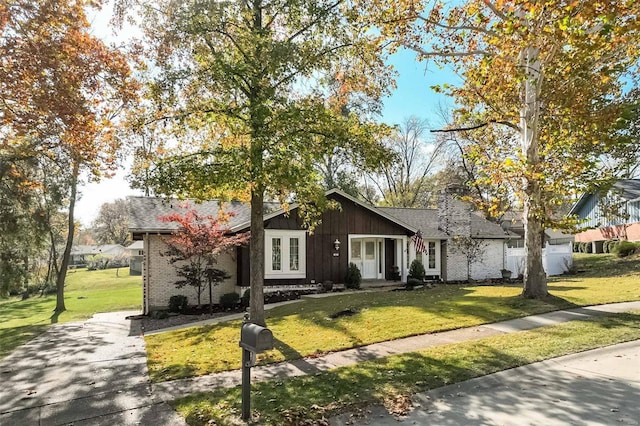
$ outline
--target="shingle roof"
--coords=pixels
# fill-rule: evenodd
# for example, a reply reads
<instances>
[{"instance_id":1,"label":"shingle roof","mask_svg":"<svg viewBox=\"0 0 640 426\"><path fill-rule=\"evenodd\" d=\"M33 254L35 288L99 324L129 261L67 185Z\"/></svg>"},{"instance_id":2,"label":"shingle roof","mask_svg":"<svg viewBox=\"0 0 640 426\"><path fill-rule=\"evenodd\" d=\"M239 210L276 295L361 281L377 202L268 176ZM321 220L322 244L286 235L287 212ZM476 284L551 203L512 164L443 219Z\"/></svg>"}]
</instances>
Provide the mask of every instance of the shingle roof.
<instances>
[{"instance_id":1,"label":"shingle roof","mask_svg":"<svg viewBox=\"0 0 640 426\"><path fill-rule=\"evenodd\" d=\"M612 187L620 191L623 198L627 200L632 200L640 198L640 179L625 179L616 181Z\"/></svg>"},{"instance_id":2,"label":"shingle roof","mask_svg":"<svg viewBox=\"0 0 640 426\"><path fill-rule=\"evenodd\" d=\"M408 224L421 231L423 238L442 239L446 239L448 235L438 228L438 211L434 209L397 208L393 207L379 207L376 209L384 212L389 215L397 218L403 222Z\"/></svg>"},{"instance_id":3,"label":"shingle roof","mask_svg":"<svg viewBox=\"0 0 640 426\"><path fill-rule=\"evenodd\" d=\"M230 219L228 226L233 228L250 222L250 209L248 204L237 201L225 203L221 203L217 200L208 201L197 203L192 200L180 200L169 198L141 197L128 197L130 214L130 222L129 229L133 232L165 232L178 229L178 225L173 222L164 222L159 218L174 213L184 213L190 209L195 209L199 215L217 217L222 205L225 212L235 214Z\"/></svg>"},{"instance_id":4,"label":"shingle roof","mask_svg":"<svg viewBox=\"0 0 640 426\"><path fill-rule=\"evenodd\" d=\"M201 215L216 216L220 210L221 202L215 200L198 203L188 200L184 201L167 198L141 197L129 197L130 219L130 232L169 232L178 228L177 224L170 222L163 222L158 218L177 212L185 212L189 209L194 209ZM395 218L400 224L405 224L421 231L424 238L439 239L445 239L451 237L439 228L438 213L436 209L397 208L391 207L377 207L369 206L371 210L391 219ZM487 238L508 238L513 235L506 233L500 226L472 213L471 216L471 232L474 237ZM250 225L250 205L237 201L222 204L224 211L235 213L228 225L231 229L241 229ZM279 212L277 203L265 203L265 213L278 214Z\"/></svg>"}]
</instances>

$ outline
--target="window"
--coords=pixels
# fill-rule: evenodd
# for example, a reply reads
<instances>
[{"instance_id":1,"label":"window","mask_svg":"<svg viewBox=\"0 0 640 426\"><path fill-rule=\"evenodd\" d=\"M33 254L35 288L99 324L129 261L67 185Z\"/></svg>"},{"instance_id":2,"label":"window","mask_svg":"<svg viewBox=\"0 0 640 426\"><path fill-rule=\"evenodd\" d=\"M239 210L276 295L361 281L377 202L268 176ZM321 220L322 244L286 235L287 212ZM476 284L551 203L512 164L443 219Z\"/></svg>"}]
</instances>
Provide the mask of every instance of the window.
<instances>
[{"instance_id":1,"label":"window","mask_svg":"<svg viewBox=\"0 0 640 426\"><path fill-rule=\"evenodd\" d=\"M281 238L272 238L272 271L281 271L281 263L282 265L281 258L282 253L281 246Z\"/></svg>"},{"instance_id":2,"label":"window","mask_svg":"<svg viewBox=\"0 0 640 426\"><path fill-rule=\"evenodd\" d=\"M375 257L375 242L371 241L366 241L365 244L365 259L369 260L373 260Z\"/></svg>"},{"instance_id":3,"label":"window","mask_svg":"<svg viewBox=\"0 0 640 426\"><path fill-rule=\"evenodd\" d=\"M289 238L289 267L290 271L299 271L299 238Z\"/></svg>"},{"instance_id":4,"label":"window","mask_svg":"<svg viewBox=\"0 0 640 426\"><path fill-rule=\"evenodd\" d=\"M273 230L265 230L265 279L286 278L306 278L305 254L306 231Z\"/></svg>"},{"instance_id":5,"label":"window","mask_svg":"<svg viewBox=\"0 0 640 426\"><path fill-rule=\"evenodd\" d=\"M429 240L428 245L428 268L431 269L435 269L436 267L436 249L435 242Z\"/></svg>"},{"instance_id":6,"label":"window","mask_svg":"<svg viewBox=\"0 0 640 426\"><path fill-rule=\"evenodd\" d=\"M352 240L351 247L351 259L354 260L360 260L361 258L361 241Z\"/></svg>"}]
</instances>

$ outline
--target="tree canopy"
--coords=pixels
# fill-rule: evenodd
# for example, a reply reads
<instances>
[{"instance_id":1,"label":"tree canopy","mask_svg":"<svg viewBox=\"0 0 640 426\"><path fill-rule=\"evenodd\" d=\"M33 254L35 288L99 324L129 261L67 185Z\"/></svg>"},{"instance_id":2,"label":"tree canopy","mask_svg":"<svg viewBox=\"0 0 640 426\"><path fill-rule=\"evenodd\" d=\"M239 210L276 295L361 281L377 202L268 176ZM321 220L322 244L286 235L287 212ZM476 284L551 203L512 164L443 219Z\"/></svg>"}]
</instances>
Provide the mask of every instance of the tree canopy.
<instances>
[{"instance_id":1,"label":"tree canopy","mask_svg":"<svg viewBox=\"0 0 640 426\"><path fill-rule=\"evenodd\" d=\"M263 302L264 254L263 209L265 199L277 199L285 205L295 200L300 204L300 215L306 226L313 227L319 211L327 206L321 178L314 164L338 146L348 150L365 167L372 167L385 158L380 136L386 127L374 123L371 118L380 111L379 98L391 88L391 72L380 53L378 37L359 21L359 16L350 1L275 0L223 1L165 1L137 2L150 48L149 57L154 69L153 80L149 82L157 110L148 122L162 122L177 147L167 159L156 164L149 181L156 193L204 199L243 199L251 202L250 281L252 322L264 323ZM122 1L120 5L124 11L132 2Z\"/></svg>"},{"instance_id":2,"label":"tree canopy","mask_svg":"<svg viewBox=\"0 0 640 426\"><path fill-rule=\"evenodd\" d=\"M541 254L543 227L552 222L554 206L566 203L569 197L617 171L603 168L602 156L625 151L624 140L617 137L615 129L624 109L621 100L626 82L635 83L639 52L640 6L639 2L614 0L592 1L469 0L453 5L438 1L429 9L423 1L381 2L378 15L382 31L398 45L417 51L419 59L450 67L464 79L462 85L439 88L454 97L457 105L455 129L476 133L472 139L480 142L469 149L470 158L481 167L480 174L485 180L507 185L524 209L526 263L523 294L528 297L545 297L547 289Z\"/></svg>"}]
</instances>

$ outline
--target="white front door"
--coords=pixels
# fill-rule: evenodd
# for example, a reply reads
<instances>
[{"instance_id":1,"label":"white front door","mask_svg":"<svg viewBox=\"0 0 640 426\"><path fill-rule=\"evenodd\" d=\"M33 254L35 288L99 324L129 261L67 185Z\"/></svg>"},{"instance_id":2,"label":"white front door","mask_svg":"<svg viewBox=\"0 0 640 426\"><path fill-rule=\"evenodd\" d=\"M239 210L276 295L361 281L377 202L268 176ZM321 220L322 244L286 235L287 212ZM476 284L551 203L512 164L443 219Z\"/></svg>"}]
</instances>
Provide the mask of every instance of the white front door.
<instances>
[{"instance_id":1,"label":"white front door","mask_svg":"<svg viewBox=\"0 0 640 426\"><path fill-rule=\"evenodd\" d=\"M377 279L383 277L382 273L383 253L384 248L383 239L368 238L351 239L350 261L357 265L361 272L362 279Z\"/></svg>"}]
</instances>

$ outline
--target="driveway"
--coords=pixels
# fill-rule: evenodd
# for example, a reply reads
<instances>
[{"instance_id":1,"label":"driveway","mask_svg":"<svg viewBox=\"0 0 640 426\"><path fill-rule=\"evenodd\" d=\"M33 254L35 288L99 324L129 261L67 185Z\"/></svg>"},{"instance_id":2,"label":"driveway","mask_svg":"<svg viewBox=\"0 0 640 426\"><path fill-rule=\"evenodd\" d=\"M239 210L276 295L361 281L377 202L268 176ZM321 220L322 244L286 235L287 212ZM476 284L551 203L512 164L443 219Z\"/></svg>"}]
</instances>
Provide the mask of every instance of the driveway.
<instances>
[{"instance_id":1,"label":"driveway","mask_svg":"<svg viewBox=\"0 0 640 426\"><path fill-rule=\"evenodd\" d=\"M40 336L19 348L0 362L0 425L178 425L187 424L170 407L152 394L146 365L146 352L137 321L126 320L127 316L139 312L113 312L97 314L87 321L56 325Z\"/></svg>"},{"instance_id":2,"label":"driveway","mask_svg":"<svg viewBox=\"0 0 640 426\"><path fill-rule=\"evenodd\" d=\"M404 418L394 418L381 406L372 407L361 417L344 414L331 419L330 425L370 425L515 425L638 425L640 421L640 340L553 359L451 385L416 395L412 398L413 408Z\"/></svg>"}]
</instances>

